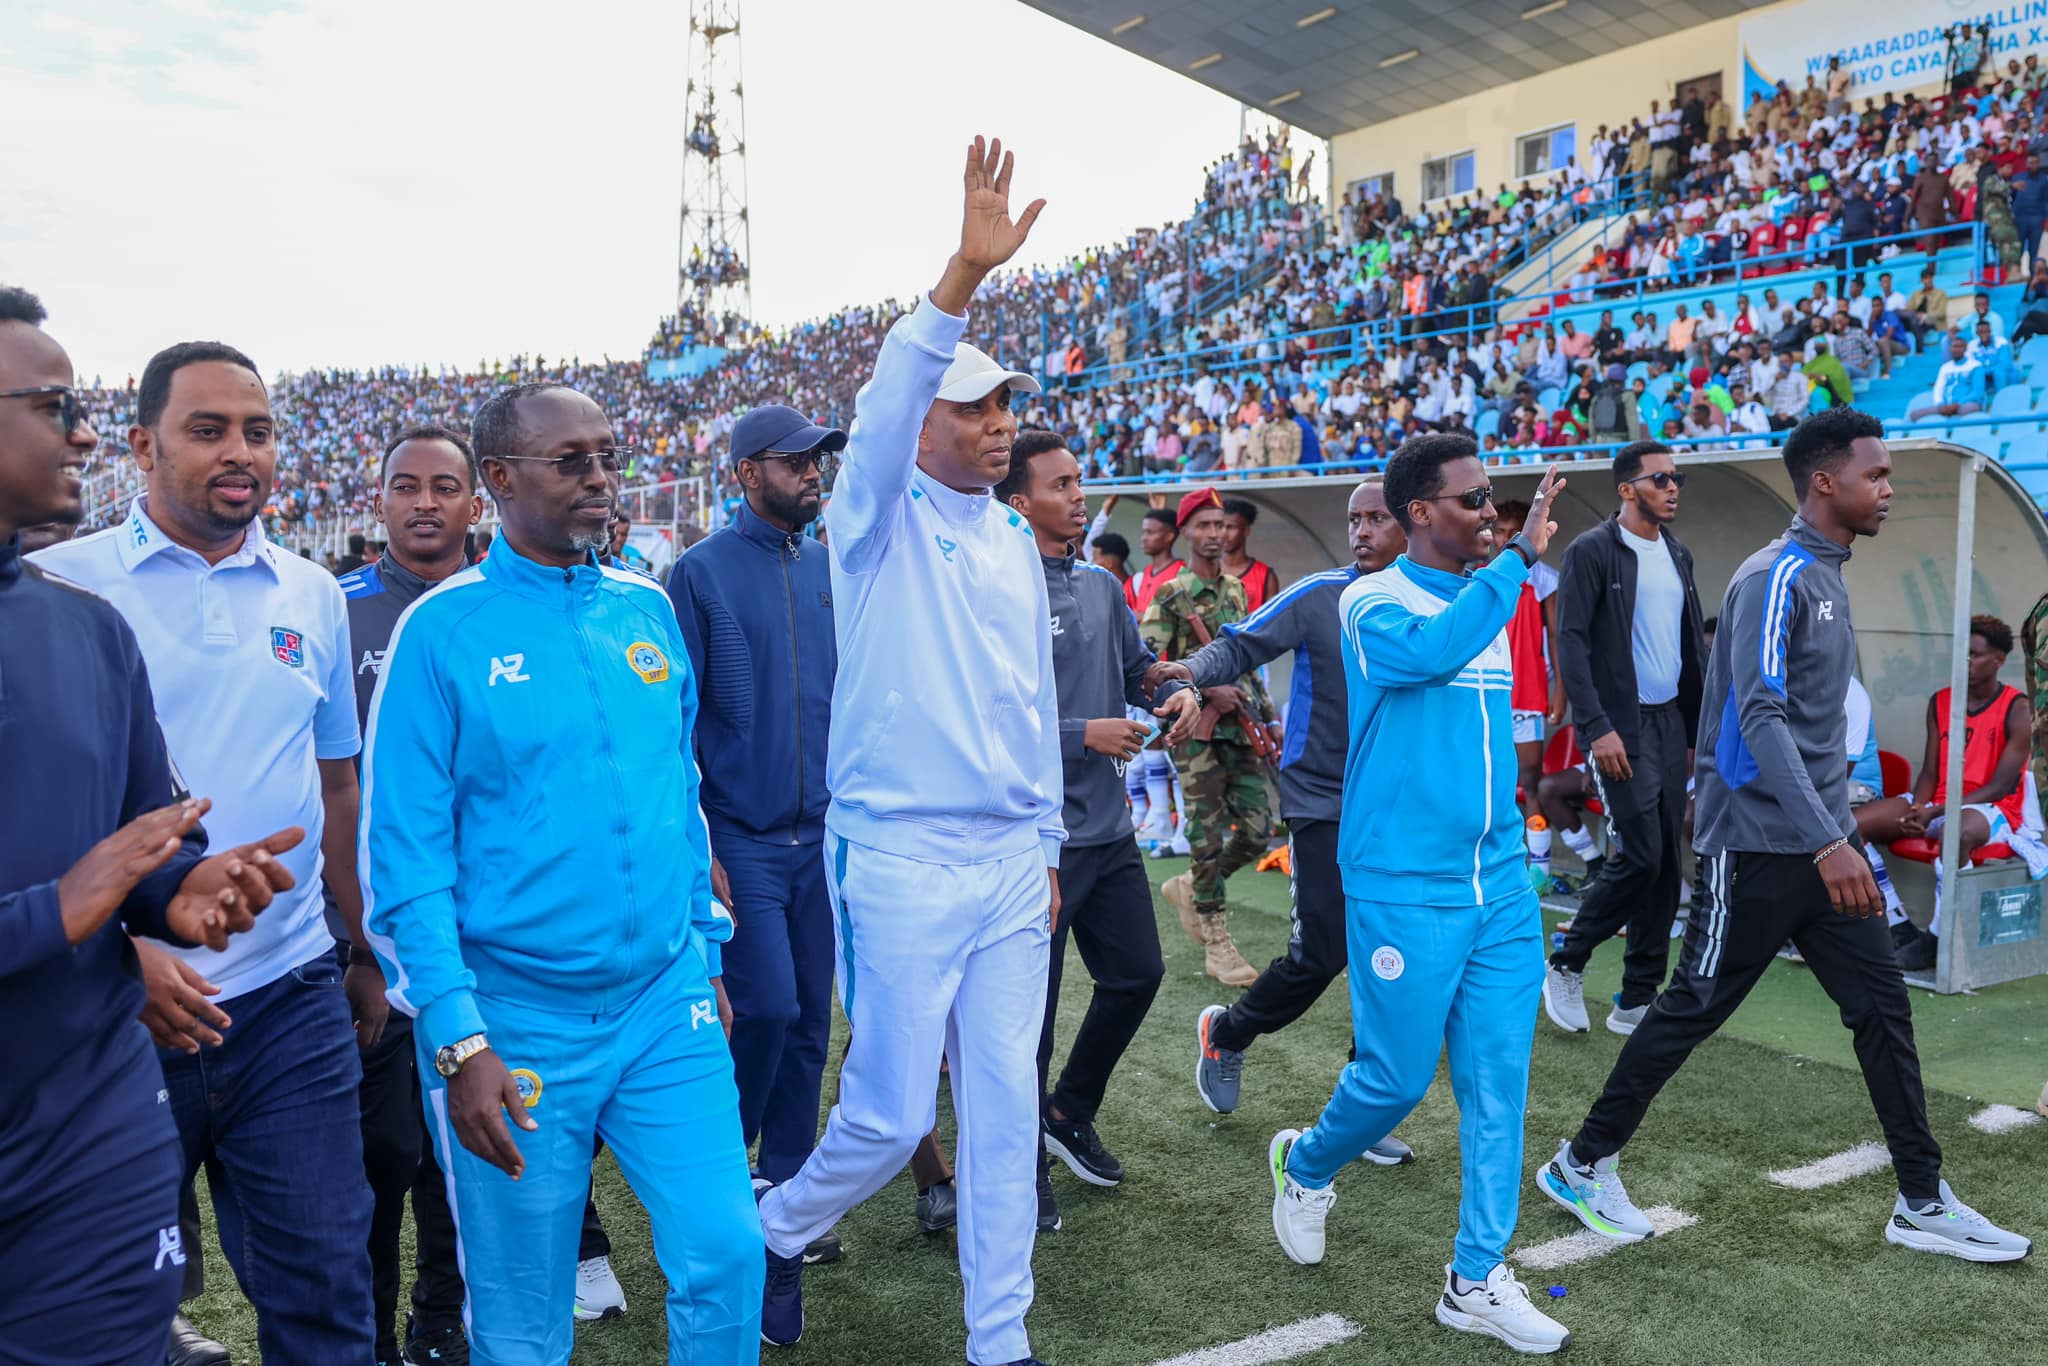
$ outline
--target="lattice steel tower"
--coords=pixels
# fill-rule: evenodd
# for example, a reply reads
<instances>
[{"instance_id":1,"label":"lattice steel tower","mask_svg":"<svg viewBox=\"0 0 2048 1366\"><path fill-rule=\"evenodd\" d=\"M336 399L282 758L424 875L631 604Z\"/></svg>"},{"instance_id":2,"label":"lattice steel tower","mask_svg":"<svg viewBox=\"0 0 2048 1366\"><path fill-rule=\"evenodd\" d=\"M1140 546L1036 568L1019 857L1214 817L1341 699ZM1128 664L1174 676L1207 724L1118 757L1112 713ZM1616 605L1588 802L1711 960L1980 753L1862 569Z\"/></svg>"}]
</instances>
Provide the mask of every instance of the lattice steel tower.
<instances>
[{"instance_id":1,"label":"lattice steel tower","mask_svg":"<svg viewBox=\"0 0 2048 1366\"><path fill-rule=\"evenodd\" d=\"M741 76L741 0L691 0L684 116L685 144L679 234L677 304L679 316L695 310L715 341L724 314L736 314L743 321L751 318L751 288L743 86Z\"/></svg>"}]
</instances>

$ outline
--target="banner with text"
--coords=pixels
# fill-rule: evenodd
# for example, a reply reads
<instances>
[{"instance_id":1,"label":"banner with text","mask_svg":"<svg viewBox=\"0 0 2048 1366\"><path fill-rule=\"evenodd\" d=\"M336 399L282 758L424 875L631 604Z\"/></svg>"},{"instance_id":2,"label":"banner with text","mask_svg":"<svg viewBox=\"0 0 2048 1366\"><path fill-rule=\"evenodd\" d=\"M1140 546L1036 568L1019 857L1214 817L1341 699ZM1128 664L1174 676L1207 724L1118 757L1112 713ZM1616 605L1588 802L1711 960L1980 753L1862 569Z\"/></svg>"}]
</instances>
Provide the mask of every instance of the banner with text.
<instances>
[{"instance_id":1,"label":"banner with text","mask_svg":"<svg viewBox=\"0 0 2048 1366\"><path fill-rule=\"evenodd\" d=\"M1982 0L1808 0L1746 17L1739 27L1744 108L1759 95L1768 97L1780 81L1796 92L1804 87L1809 74L1824 87L1829 58L1838 56L1853 78L1851 95L1858 98L1935 86L1946 78L1958 29L1990 25L1990 49L2002 69L2007 59L2038 51L2048 57L2048 0L2019 0L2006 4L1987 4Z\"/></svg>"}]
</instances>

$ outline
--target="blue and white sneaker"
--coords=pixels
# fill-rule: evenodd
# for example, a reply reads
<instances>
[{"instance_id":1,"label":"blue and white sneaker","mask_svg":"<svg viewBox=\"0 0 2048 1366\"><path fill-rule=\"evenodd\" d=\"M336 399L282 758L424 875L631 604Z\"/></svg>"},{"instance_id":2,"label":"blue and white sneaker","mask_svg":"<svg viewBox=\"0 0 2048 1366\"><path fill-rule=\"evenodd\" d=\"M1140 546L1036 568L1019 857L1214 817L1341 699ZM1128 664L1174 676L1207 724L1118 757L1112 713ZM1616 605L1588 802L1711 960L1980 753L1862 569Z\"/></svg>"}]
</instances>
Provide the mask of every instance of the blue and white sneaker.
<instances>
[{"instance_id":1,"label":"blue and white sneaker","mask_svg":"<svg viewBox=\"0 0 2048 1366\"><path fill-rule=\"evenodd\" d=\"M1619 1242L1636 1242L1652 1237L1655 1230L1649 1219L1632 1203L1618 1174L1618 1155L1611 1155L1588 1167L1573 1163L1569 1140L1562 1142L1556 1156L1536 1173L1536 1183L1544 1194L1576 1216L1587 1229Z\"/></svg>"},{"instance_id":2,"label":"blue and white sneaker","mask_svg":"<svg viewBox=\"0 0 2048 1366\"><path fill-rule=\"evenodd\" d=\"M1897 1196L1893 1213L1885 1228L1886 1241L1909 1249L1953 1256L1979 1263L2001 1263L2022 1260L2031 1253L2031 1241L1997 1226L1955 1197L1946 1180L1939 1183L1939 1200L1916 1212L1902 1194Z\"/></svg>"}]
</instances>

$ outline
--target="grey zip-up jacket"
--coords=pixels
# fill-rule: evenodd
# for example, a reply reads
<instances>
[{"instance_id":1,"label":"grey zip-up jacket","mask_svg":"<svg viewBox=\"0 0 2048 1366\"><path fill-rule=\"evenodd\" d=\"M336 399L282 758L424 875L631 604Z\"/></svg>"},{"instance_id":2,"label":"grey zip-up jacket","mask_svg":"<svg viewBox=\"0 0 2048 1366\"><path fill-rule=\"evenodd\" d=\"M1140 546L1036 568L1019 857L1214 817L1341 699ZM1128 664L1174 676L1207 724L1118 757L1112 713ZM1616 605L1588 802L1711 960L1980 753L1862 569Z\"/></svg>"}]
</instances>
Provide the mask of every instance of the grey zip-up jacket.
<instances>
[{"instance_id":1,"label":"grey zip-up jacket","mask_svg":"<svg viewBox=\"0 0 2048 1366\"><path fill-rule=\"evenodd\" d=\"M1054 678L1059 708L1059 745L1063 762L1064 818L1069 848L1101 845L1134 838L1124 791L1124 764L1084 747L1086 722L1097 719L1123 720L1127 705L1149 710L1185 688L1178 680L1162 686L1156 699L1145 698L1143 676L1157 658L1141 638L1116 575L1070 556L1041 556L1047 587Z\"/></svg>"},{"instance_id":2,"label":"grey zip-up jacket","mask_svg":"<svg viewBox=\"0 0 2048 1366\"><path fill-rule=\"evenodd\" d=\"M1339 602L1345 590L1359 577L1355 565L1310 574L1287 587L1242 621L1225 626L1215 640L1184 660L1199 688L1229 684L1285 653L1294 652L1285 734L1276 780L1282 816L1289 821L1339 821L1349 740L1348 695L1343 664Z\"/></svg>"},{"instance_id":3,"label":"grey zip-up jacket","mask_svg":"<svg viewBox=\"0 0 2048 1366\"><path fill-rule=\"evenodd\" d=\"M1855 830L1849 803L1844 705L1858 653L1842 567L1850 553L1797 516L1786 533L1744 561L1728 586L1706 675L1696 756L1696 850L1708 856L1730 851L1812 855Z\"/></svg>"}]
</instances>

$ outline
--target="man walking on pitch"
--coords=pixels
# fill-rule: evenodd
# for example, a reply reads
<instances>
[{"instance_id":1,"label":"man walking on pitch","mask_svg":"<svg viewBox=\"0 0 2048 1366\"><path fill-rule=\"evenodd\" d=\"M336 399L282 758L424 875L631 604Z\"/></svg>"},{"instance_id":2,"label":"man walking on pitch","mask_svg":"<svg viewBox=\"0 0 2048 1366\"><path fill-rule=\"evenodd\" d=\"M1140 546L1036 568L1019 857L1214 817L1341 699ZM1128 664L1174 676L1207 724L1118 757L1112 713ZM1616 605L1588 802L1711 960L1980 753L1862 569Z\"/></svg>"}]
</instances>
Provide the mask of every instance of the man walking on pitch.
<instances>
[{"instance_id":1,"label":"man walking on pitch","mask_svg":"<svg viewBox=\"0 0 2048 1366\"><path fill-rule=\"evenodd\" d=\"M1287 1256L1304 1266L1321 1262L1336 1173L1392 1130L1424 1096L1445 1048L1461 1117L1462 1191L1456 1248L1434 1313L1449 1328L1495 1336L1520 1351L1549 1354L1570 1342L1565 1328L1536 1309L1504 1260L1518 1212L1519 1170L1541 960L1539 909L1528 880L1516 789L1507 626L1528 572L1556 532L1548 514L1561 483L1551 469L1533 497L1525 531L1492 555L1493 493L1471 437L1445 433L1414 437L1397 449L1385 472L1385 500L1409 536L1408 554L1345 590L1339 605L1351 723L1338 854L1345 890L1355 1060L1345 1068L1330 1102L1310 1131L1281 1130L1270 1143L1274 1230Z\"/></svg>"},{"instance_id":2,"label":"man walking on pitch","mask_svg":"<svg viewBox=\"0 0 2048 1366\"><path fill-rule=\"evenodd\" d=\"M1122 772L1158 727L1129 720L1125 709L1150 707L1155 715L1174 718L1170 737L1186 731L1199 711L1200 694L1180 683L1165 684L1148 704L1145 672L1157 660L1141 641L1114 574L1078 561L1074 547L1088 524L1079 463L1057 434L1035 430L1019 436L996 496L1030 521L1046 580L1064 774L1062 915L1051 942L1050 972L1038 1056L1045 1147L1085 1183L1112 1188L1122 1181L1125 1169L1098 1136L1094 1122L1112 1072L1143 1022L1164 973L1150 888L1123 801ZM1056 1088L1047 1088L1067 935L1071 929L1094 984L1093 995ZM1061 1221L1044 1162L1040 1159L1038 1230L1056 1231Z\"/></svg>"},{"instance_id":3,"label":"man walking on pitch","mask_svg":"<svg viewBox=\"0 0 2048 1366\"><path fill-rule=\"evenodd\" d=\"M857 409L831 508L831 569L841 667L835 680L825 850L836 917L839 990L853 1035L825 1135L799 1172L761 1198L768 1268L761 1334L772 1345L792 1345L802 1334L801 1252L895 1174L936 1117L932 1075L947 1058L961 1138L958 1229L971 1363L993 1366L1032 1360L1023 1320L1033 1298L1034 1168L1040 1141L1033 1059L1043 1017L1051 924L1058 918L1062 777L1045 581L1025 518L989 496L1008 470L1017 427L1010 396L1040 386L960 341L976 287L1021 247L1044 202L1009 217L1010 157L978 138L968 152L961 243L932 292L890 329Z\"/></svg>"},{"instance_id":4,"label":"man walking on pitch","mask_svg":"<svg viewBox=\"0 0 2048 1366\"><path fill-rule=\"evenodd\" d=\"M1357 485L1350 495L1346 522L1355 563L1300 579L1245 621L1225 627L1215 640L1186 659L1155 666L1152 678L1189 678L1199 687L1236 679L1289 652L1294 654L1288 724L1275 780L1289 833L1292 923L1288 946L1231 1006L1211 1005L1198 1015L1196 1090L1210 1110L1227 1114L1237 1109L1245 1052L1259 1035L1276 1032L1304 1014L1347 966L1343 885L1338 866L1338 838L1350 722L1338 607L1343 593L1360 578L1388 567L1407 547L1407 537L1387 507L1382 481L1376 476ZM1390 1134L1366 1150L1366 1159L1386 1166L1413 1159L1406 1145Z\"/></svg>"},{"instance_id":5,"label":"man walking on pitch","mask_svg":"<svg viewBox=\"0 0 2048 1366\"><path fill-rule=\"evenodd\" d=\"M1551 956L1543 991L1545 1012L1556 1026L1575 1033L1588 1030L1582 977L1592 953L1625 924L1628 932L1623 981L1605 1025L1618 1035L1632 1033L1663 984L1680 893L1688 754L1696 739L1704 655L1702 622L1690 553L1671 531L1685 479L1667 446L1646 440L1623 448L1612 465L1621 508L1615 516L1576 537L1564 554L1560 588L1559 662L1577 733L1613 835L1612 849L1573 917L1564 946Z\"/></svg>"},{"instance_id":6,"label":"man walking on pitch","mask_svg":"<svg viewBox=\"0 0 2048 1366\"><path fill-rule=\"evenodd\" d=\"M1266 730L1273 712L1257 672L1248 673L1205 689L1204 713L1174 755L1187 800L1186 834L1193 854L1190 870L1167 881L1161 889L1191 939L1205 946L1205 972L1228 986L1249 986L1258 975L1236 947L1227 924L1226 883L1230 875L1264 856L1272 830L1265 762L1275 748ZM1163 659L1183 659L1212 642L1218 632L1246 618L1245 588L1221 568L1229 527L1223 501L1212 487L1186 494L1178 507L1177 523L1188 539L1188 560L1180 573L1159 587L1139 622L1145 645Z\"/></svg>"},{"instance_id":7,"label":"man walking on pitch","mask_svg":"<svg viewBox=\"0 0 2048 1366\"><path fill-rule=\"evenodd\" d=\"M1800 508L1786 533L1743 562L1728 586L1706 675L1697 760L1696 849L1704 861L1706 902L1690 918L1680 969L1627 1042L1583 1126L1536 1175L1537 1187L1595 1232L1618 1241L1639 1241L1655 1231L1620 1183L1617 1158L1664 1084L1735 1010L1789 938L1842 1012L1898 1176L1898 1193L1883 1234L1891 1244L1983 1262L2015 1261L2029 1254L2029 1240L1999 1228L1956 1199L1940 1173L1941 1152L1929 1128L1909 1005L1870 865L1854 845L1843 702L1858 652L1842 568L1857 537L1877 535L1889 510L1892 466L1879 419L1844 407L1809 417L1788 437L1782 453Z\"/></svg>"},{"instance_id":8,"label":"man walking on pitch","mask_svg":"<svg viewBox=\"0 0 2048 1366\"><path fill-rule=\"evenodd\" d=\"M497 1366L564 1366L572 1348L579 1237L596 1139L604 1139L649 1215L657 1257L667 1278L669 1362L732 1366L758 1359L759 1240L718 998L719 950L733 923L714 897L691 738L698 689L672 608L659 586L638 573L600 565L622 468L631 458L596 403L561 384L520 384L494 394L476 412L471 435L504 531L485 563L452 576L406 611L392 636L369 717L362 840L372 942L399 1008L411 1015L429 1122L454 1212L467 1290L464 1325L477 1360Z\"/></svg>"}]
</instances>

